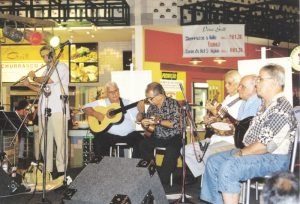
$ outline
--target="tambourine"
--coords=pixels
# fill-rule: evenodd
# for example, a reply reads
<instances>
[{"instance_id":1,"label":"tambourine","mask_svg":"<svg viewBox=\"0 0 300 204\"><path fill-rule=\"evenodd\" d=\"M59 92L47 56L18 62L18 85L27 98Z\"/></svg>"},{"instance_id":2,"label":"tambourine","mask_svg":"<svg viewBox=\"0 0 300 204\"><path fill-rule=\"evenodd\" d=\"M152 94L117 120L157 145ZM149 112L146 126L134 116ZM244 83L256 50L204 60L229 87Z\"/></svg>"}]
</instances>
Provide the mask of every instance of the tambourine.
<instances>
[{"instance_id":1,"label":"tambourine","mask_svg":"<svg viewBox=\"0 0 300 204\"><path fill-rule=\"evenodd\" d=\"M211 126L213 129L215 133L215 134L223 136L230 136L234 134L234 129L233 125L228 124L230 123L220 122L214 122L216 123L212 123Z\"/></svg>"}]
</instances>

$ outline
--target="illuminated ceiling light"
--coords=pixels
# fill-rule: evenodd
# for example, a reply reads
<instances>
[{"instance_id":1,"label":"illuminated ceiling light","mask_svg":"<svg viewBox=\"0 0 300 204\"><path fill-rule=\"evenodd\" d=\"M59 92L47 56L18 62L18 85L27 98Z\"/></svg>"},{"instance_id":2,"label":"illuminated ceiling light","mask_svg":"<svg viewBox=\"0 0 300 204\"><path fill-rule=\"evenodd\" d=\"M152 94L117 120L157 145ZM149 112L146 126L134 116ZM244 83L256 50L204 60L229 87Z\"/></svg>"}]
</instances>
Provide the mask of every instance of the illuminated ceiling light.
<instances>
[{"instance_id":1,"label":"illuminated ceiling light","mask_svg":"<svg viewBox=\"0 0 300 204\"><path fill-rule=\"evenodd\" d=\"M55 48L56 47L60 44L60 39L59 37L52 34L50 32L44 31L43 34L43 39L46 43Z\"/></svg>"},{"instance_id":2,"label":"illuminated ceiling light","mask_svg":"<svg viewBox=\"0 0 300 204\"><path fill-rule=\"evenodd\" d=\"M218 57L213 60L213 61L219 64L223 64L221 63L228 61L226 59L219 57Z\"/></svg>"},{"instance_id":3,"label":"illuminated ceiling light","mask_svg":"<svg viewBox=\"0 0 300 204\"><path fill-rule=\"evenodd\" d=\"M24 30L23 36L24 34L24 39L28 41L30 44L35 45L39 45L41 44L43 40L43 36L40 32L28 30Z\"/></svg>"},{"instance_id":4,"label":"illuminated ceiling light","mask_svg":"<svg viewBox=\"0 0 300 204\"><path fill-rule=\"evenodd\" d=\"M91 34L91 38L94 38L96 36L92 35Z\"/></svg>"},{"instance_id":5,"label":"illuminated ceiling light","mask_svg":"<svg viewBox=\"0 0 300 204\"><path fill-rule=\"evenodd\" d=\"M194 65L196 65L202 62L203 61L199 58L192 58L189 62L193 64Z\"/></svg>"},{"instance_id":6,"label":"illuminated ceiling light","mask_svg":"<svg viewBox=\"0 0 300 204\"><path fill-rule=\"evenodd\" d=\"M19 42L23 40L23 33L21 31L17 30L17 24L18 23L14 22L15 24L15 28L14 28L7 26L6 27L6 22L5 20L4 26L2 32L3 30L3 36L15 42Z\"/></svg>"}]
</instances>

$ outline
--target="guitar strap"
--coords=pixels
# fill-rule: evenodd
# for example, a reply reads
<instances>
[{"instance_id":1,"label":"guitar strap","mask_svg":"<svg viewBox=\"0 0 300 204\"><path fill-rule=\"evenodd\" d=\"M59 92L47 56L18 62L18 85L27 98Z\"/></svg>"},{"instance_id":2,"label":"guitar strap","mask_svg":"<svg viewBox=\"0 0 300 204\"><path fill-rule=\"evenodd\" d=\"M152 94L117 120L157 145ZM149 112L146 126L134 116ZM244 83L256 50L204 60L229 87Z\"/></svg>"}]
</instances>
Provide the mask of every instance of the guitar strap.
<instances>
[{"instance_id":1,"label":"guitar strap","mask_svg":"<svg viewBox=\"0 0 300 204\"><path fill-rule=\"evenodd\" d=\"M233 105L239 101L240 101L240 98L238 97L232 101L228 104L225 106L229 107L233 106Z\"/></svg>"},{"instance_id":2,"label":"guitar strap","mask_svg":"<svg viewBox=\"0 0 300 204\"><path fill-rule=\"evenodd\" d=\"M124 114L127 112L125 108L124 109L124 104L122 100L122 98L120 98L120 104L123 115Z\"/></svg>"}]
</instances>

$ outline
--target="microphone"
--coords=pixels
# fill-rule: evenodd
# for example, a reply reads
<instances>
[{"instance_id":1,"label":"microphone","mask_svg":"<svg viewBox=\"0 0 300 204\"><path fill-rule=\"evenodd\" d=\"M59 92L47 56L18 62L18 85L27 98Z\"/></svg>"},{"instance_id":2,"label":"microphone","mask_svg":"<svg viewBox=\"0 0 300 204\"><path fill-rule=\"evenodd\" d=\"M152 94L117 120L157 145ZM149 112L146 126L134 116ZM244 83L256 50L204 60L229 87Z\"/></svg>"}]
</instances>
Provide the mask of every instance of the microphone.
<instances>
[{"instance_id":1,"label":"microphone","mask_svg":"<svg viewBox=\"0 0 300 204\"><path fill-rule=\"evenodd\" d=\"M180 88L183 93L184 91L184 89L182 83L179 83Z\"/></svg>"},{"instance_id":2,"label":"microphone","mask_svg":"<svg viewBox=\"0 0 300 204\"><path fill-rule=\"evenodd\" d=\"M71 45L72 43L72 39L69 39L63 43L61 43L59 47L62 48L67 45Z\"/></svg>"}]
</instances>

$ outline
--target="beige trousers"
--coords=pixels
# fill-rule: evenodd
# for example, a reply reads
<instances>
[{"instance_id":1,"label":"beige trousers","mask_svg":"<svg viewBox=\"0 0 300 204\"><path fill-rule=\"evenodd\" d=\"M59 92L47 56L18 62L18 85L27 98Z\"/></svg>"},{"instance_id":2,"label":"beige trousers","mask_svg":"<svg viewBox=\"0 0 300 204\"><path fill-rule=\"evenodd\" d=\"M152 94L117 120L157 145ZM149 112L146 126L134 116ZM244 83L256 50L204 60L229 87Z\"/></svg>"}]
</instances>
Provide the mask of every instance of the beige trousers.
<instances>
[{"instance_id":1,"label":"beige trousers","mask_svg":"<svg viewBox=\"0 0 300 204\"><path fill-rule=\"evenodd\" d=\"M59 172L63 172L64 170L64 162L65 134L63 128L63 113L52 113L48 120L47 142L47 154L46 158L47 160L46 167L47 171L53 172L53 162L54 144L54 140L57 148L56 153L56 163L57 171ZM41 149L43 157L44 157L44 146L43 129L45 128L44 123L44 118L43 116L39 118L39 133L41 136L42 140ZM66 166L68 162L68 141L66 140L67 141L66 150ZM68 128L66 122L66 129ZM42 121L40 120L43 119Z\"/></svg>"},{"instance_id":2,"label":"beige trousers","mask_svg":"<svg viewBox=\"0 0 300 204\"><path fill-rule=\"evenodd\" d=\"M35 158L38 162L39 159L40 151L40 144L41 146L40 141L41 135L39 133L39 127L38 125L34 125L33 127L34 139L34 154Z\"/></svg>"}]
</instances>

